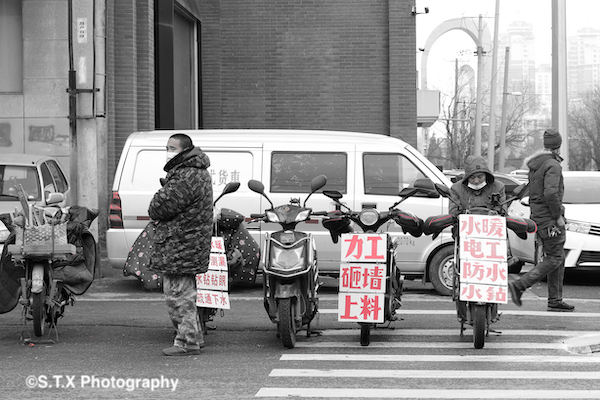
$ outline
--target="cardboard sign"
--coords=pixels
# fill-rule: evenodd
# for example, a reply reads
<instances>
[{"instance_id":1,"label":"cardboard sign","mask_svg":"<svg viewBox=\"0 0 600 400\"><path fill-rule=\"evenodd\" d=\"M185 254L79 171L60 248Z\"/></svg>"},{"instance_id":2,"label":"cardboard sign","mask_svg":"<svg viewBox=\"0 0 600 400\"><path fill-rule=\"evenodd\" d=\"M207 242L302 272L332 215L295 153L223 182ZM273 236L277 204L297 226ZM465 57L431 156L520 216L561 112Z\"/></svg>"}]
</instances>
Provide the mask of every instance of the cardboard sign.
<instances>
[{"instance_id":1,"label":"cardboard sign","mask_svg":"<svg viewBox=\"0 0 600 400\"><path fill-rule=\"evenodd\" d=\"M221 237L212 237L211 244L211 250L209 267L207 272L203 274L196 274L197 297L196 304L197 307L230 309L228 289L228 270L224 239Z\"/></svg>"},{"instance_id":2,"label":"cardboard sign","mask_svg":"<svg viewBox=\"0 0 600 400\"><path fill-rule=\"evenodd\" d=\"M338 321L363 322L380 323L384 323L384 311L385 293L365 293L347 292L338 294L338 302L339 306L338 315Z\"/></svg>"},{"instance_id":3,"label":"cardboard sign","mask_svg":"<svg viewBox=\"0 0 600 400\"><path fill-rule=\"evenodd\" d=\"M507 240L488 239L464 237L460 237L459 247L460 259L467 259L484 261L489 260L495 260L503 262L507 261Z\"/></svg>"},{"instance_id":4,"label":"cardboard sign","mask_svg":"<svg viewBox=\"0 0 600 400\"><path fill-rule=\"evenodd\" d=\"M459 236L460 288L459 299L463 301L497 303L507 304L508 267L507 262L507 253L508 247L505 218L497 215L481 215L461 214L459 218Z\"/></svg>"},{"instance_id":5,"label":"cardboard sign","mask_svg":"<svg viewBox=\"0 0 600 400\"><path fill-rule=\"evenodd\" d=\"M222 291L217 291L197 289L197 298L196 303L197 307L213 308L224 309L230 309L230 305L229 296L228 292Z\"/></svg>"},{"instance_id":6,"label":"cardboard sign","mask_svg":"<svg viewBox=\"0 0 600 400\"><path fill-rule=\"evenodd\" d=\"M374 262L385 263L387 259L387 234L367 233L353 233L351 234L344 234L341 236L342 242L341 258L342 262Z\"/></svg>"},{"instance_id":7,"label":"cardboard sign","mask_svg":"<svg viewBox=\"0 0 600 400\"><path fill-rule=\"evenodd\" d=\"M225 246L223 237L212 237L211 240L211 253L220 253L224 254L226 252L225 250Z\"/></svg>"},{"instance_id":8,"label":"cardboard sign","mask_svg":"<svg viewBox=\"0 0 600 400\"><path fill-rule=\"evenodd\" d=\"M385 292L386 276L386 264L358 263L342 263L340 269L339 288L339 292L357 291L358 292Z\"/></svg>"},{"instance_id":9,"label":"cardboard sign","mask_svg":"<svg viewBox=\"0 0 600 400\"><path fill-rule=\"evenodd\" d=\"M467 283L478 283L494 285L504 285L508 277L508 264L505 262L468 260L460 259L460 282Z\"/></svg>"},{"instance_id":10,"label":"cardboard sign","mask_svg":"<svg viewBox=\"0 0 600 400\"><path fill-rule=\"evenodd\" d=\"M460 300L474 302L500 303L505 304L507 303L507 286L491 285L465 284L460 284Z\"/></svg>"},{"instance_id":11,"label":"cardboard sign","mask_svg":"<svg viewBox=\"0 0 600 400\"><path fill-rule=\"evenodd\" d=\"M507 239L505 218L497 215L489 215L461 214L459 217L459 233L460 237L495 239L505 240Z\"/></svg>"},{"instance_id":12,"label":"cardboard sign","mask_svg":"<svg viewBox=\"0 0 600 400\"><path fill-rule=\"evenodd\" d=\"M387 234L367 233L353 233L341 235L342 242L338 301L338 321L384 323L384 310L385 292L387 281Z\"/></svg>"},{"instance_id":13,"label":"cardboard sign","mask_svg":"<svg viewBox=\"0 0 600 400\"><path fill-rule=\"evenodd\" d=\"M213 290L220 291L228 291L228 275L227 271L214 271L210 270L205 273L196 275L196 287L199 289Z\"/></svg>"}]
</instances>

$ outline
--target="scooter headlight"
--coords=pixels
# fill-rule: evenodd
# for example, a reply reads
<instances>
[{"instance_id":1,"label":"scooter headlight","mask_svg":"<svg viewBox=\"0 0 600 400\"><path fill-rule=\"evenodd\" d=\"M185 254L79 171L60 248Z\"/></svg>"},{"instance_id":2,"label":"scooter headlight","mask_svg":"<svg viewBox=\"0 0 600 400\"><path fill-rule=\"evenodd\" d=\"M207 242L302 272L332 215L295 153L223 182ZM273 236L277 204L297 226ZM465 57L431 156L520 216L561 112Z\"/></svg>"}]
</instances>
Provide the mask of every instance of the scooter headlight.
<instances>
[{"instance_id":1,"label":"scooter headlight","mask_svg":"<svg viewBox=\"0 0 600 400\"><path fill-rule=\"evenodd\" d=\"M266 211L266 215L269 222L273 222L277 223L280 222L280 221L276 213L271 211Z\"/></svg>"},{"instance_id":2,"label":"scooter headlight","mask_svg":"<svg viewBox=\"0 0 600 400\"><path fill-rule=\"evenodd\" d=\"M296 222L299 222L307 220L310 214L310 210L305 210L299 213L298 214L295 219Z\"/></svg>"},{"instance_id":3,"label":"scooter headlight","mask_svg":"<svg viewBox=\"0 0 600 400\"><path fill-rule=\"evenodd\" d=\"M289 249L284 249L277 247L272 247L273 257L273 267L279 269L287 270L291 270L303 267L305 263L304 256L304 248L300 247Z\"/></svg>"},{"instance_id":4,"label":"scooter headlight","mask_svg":"<svg viewBox=\"0 0 600 400\"><path fill-rule=\"evenodd\" d=\"M379 219L379 212L375 209L364 209L360 212L359 219L364 225L370 226L375 224Z\"/></svg>"}]
</instances>

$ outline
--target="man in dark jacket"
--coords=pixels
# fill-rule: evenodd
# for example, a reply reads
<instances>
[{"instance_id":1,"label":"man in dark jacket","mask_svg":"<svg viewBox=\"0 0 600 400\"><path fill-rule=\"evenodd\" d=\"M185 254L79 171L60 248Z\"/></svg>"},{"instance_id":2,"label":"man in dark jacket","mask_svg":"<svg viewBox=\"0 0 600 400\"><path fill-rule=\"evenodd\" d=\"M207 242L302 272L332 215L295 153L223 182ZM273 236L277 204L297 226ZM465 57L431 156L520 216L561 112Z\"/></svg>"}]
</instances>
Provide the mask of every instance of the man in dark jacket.
<instances>
[{"instance_id":1,"label":"man in dark jacket","mask_svg":"<svg viewBox=\"0 0 600 400\"><path fill-rule=\"evenodd\" d=\"M564 250L564 245L566 238L563 201L564 188L561 163L560 150L562 139L559 133L553 129L547 129L544 134L544 150L535 153L526 159L525 162L529 169L530 202L531 216L538 226L538 238L541 242L543 254L543 259L535 267L515 281L509 283L509 288L513 302L518 306L522 306L521 297L524 291L547 275L548 289L548 311L573 311L575 307L564 302L562 296L565 257Z\"/></svg>"},{"instance_id":2,"label":"man in dark jacket","mask_svg":"<svg viewBox=\"0 0 600 400\"><path fill-rule=\"evenodd\" d=\"M150 269L163 273L163 289L170 317L177 331L173 346L163 350L164 355L173 356L198 354L204 342L197 317L195 275L208 271L210 256L213 211L212 200L212 181L207 169L210 165L209 157L198 148L193 146L191 138L184 134L175 134L169 138L167 145L167 162L164 169L167 173L162 186L153 197L148 210L150 218L156 222Z\"/></svg>"},{"instance_id":3,"label":"man in dark jacket","mask_svg":"<svg viewBox=\"0 0 600 400\"><path fill-rule=\"evenodd\" d=\"M481 156L468 156L465 162L465 172L463 178L451 186L451 199L455 200L450 202L449 211L455 218L466 210L475 207L481 207L495 210L501 215L505 215L505 207L504 203L506 198L504 185L500 182L495 180L494 176L488 168L486 160Z\"/></svg>"}]
</instances>

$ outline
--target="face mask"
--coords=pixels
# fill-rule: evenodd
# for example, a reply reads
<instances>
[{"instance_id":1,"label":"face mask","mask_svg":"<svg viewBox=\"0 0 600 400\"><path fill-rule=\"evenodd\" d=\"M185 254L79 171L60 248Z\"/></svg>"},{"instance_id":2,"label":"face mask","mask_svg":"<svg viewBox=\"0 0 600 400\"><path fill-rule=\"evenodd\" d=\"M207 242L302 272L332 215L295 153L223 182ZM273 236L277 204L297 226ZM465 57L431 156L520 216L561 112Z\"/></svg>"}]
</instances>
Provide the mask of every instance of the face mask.
<instances>
[{"instance_id":1,"label":"face mask","mask_svg":"<svg viewBox=\"0 0 600 400\"><path fill-rule=\"evenodd\" d=\"M474 190L479 190L486 186L487 182L485 181L484 181L477 185L469 183L468 182L468 187Z\"/></svg>"},{"instance_id":2,"label":"face mask","mask_svg":"<svg viewBox=\"0 0 600 400\"><path fill-rule=\"evenodd\" d=\"M180 153L176 152L171 152L167 151L166 156L166 162L168 162L178 154Z\"/></svg>"}]
</instances>

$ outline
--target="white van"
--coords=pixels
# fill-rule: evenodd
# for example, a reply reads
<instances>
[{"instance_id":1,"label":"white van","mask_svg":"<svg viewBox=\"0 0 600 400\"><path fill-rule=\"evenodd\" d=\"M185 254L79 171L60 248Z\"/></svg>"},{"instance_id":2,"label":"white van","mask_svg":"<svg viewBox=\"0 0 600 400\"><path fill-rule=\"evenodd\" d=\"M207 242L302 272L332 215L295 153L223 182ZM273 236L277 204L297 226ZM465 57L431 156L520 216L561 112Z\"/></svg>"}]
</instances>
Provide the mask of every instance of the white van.
<instances>
[{"instance_id":1,"label":"white van","mask_svg":"<svg viewBox=\"0 0 600 400\"><path fill-rule=\"evenodd\" d=\"M380 210L386 210L399 199L398 192L420 178L428 178L435 183L451 185L450 180L415 149L403 141L384 135L352 132L283 130L212 130L136 132L130 135L125 145L116 171L109 213L109 228L107 232L107 248L110 264L116 268L123 268L130 248L140 232L149 221L147 209L151 198L160 187L159 178L165 176L164 168L167 140L173 133L185 133L210 157L215 199L228 181L238 181L242 184L239 190L219 200L219 206L233 209L248 217L253 213L262 213L269 206L265 198L249 190L246 183L251 179L260 180L265 186L265 192L275 205L285 204L292 198L306 198L312 177L323 174L328 178L325 190L339 190L343 195L342 201L354 210L360 210L363 203L375 203ZM450 233L444 233L434 240L429 236L414 237L401 232L401 228L391 222L387 229L399 238L397 261L401 271L407 279L421 279L432 282L437 292L450 294L451 278L449 272L452 253L452 239ZM316 237L320 274L336 275L339 270L340 244L333 244L329 233L318 220L298 224L298 230L311 231ZM414 213L422 219L447 212L447 201L442 198L413 197L400 204L400 208ZM263 249L265 233L279 229L277 224L251 223L247 225ZM331 200L317 192L310 199L307 205L317 211L328 211L334 209Z\"/></svg>"}]
</instances>

